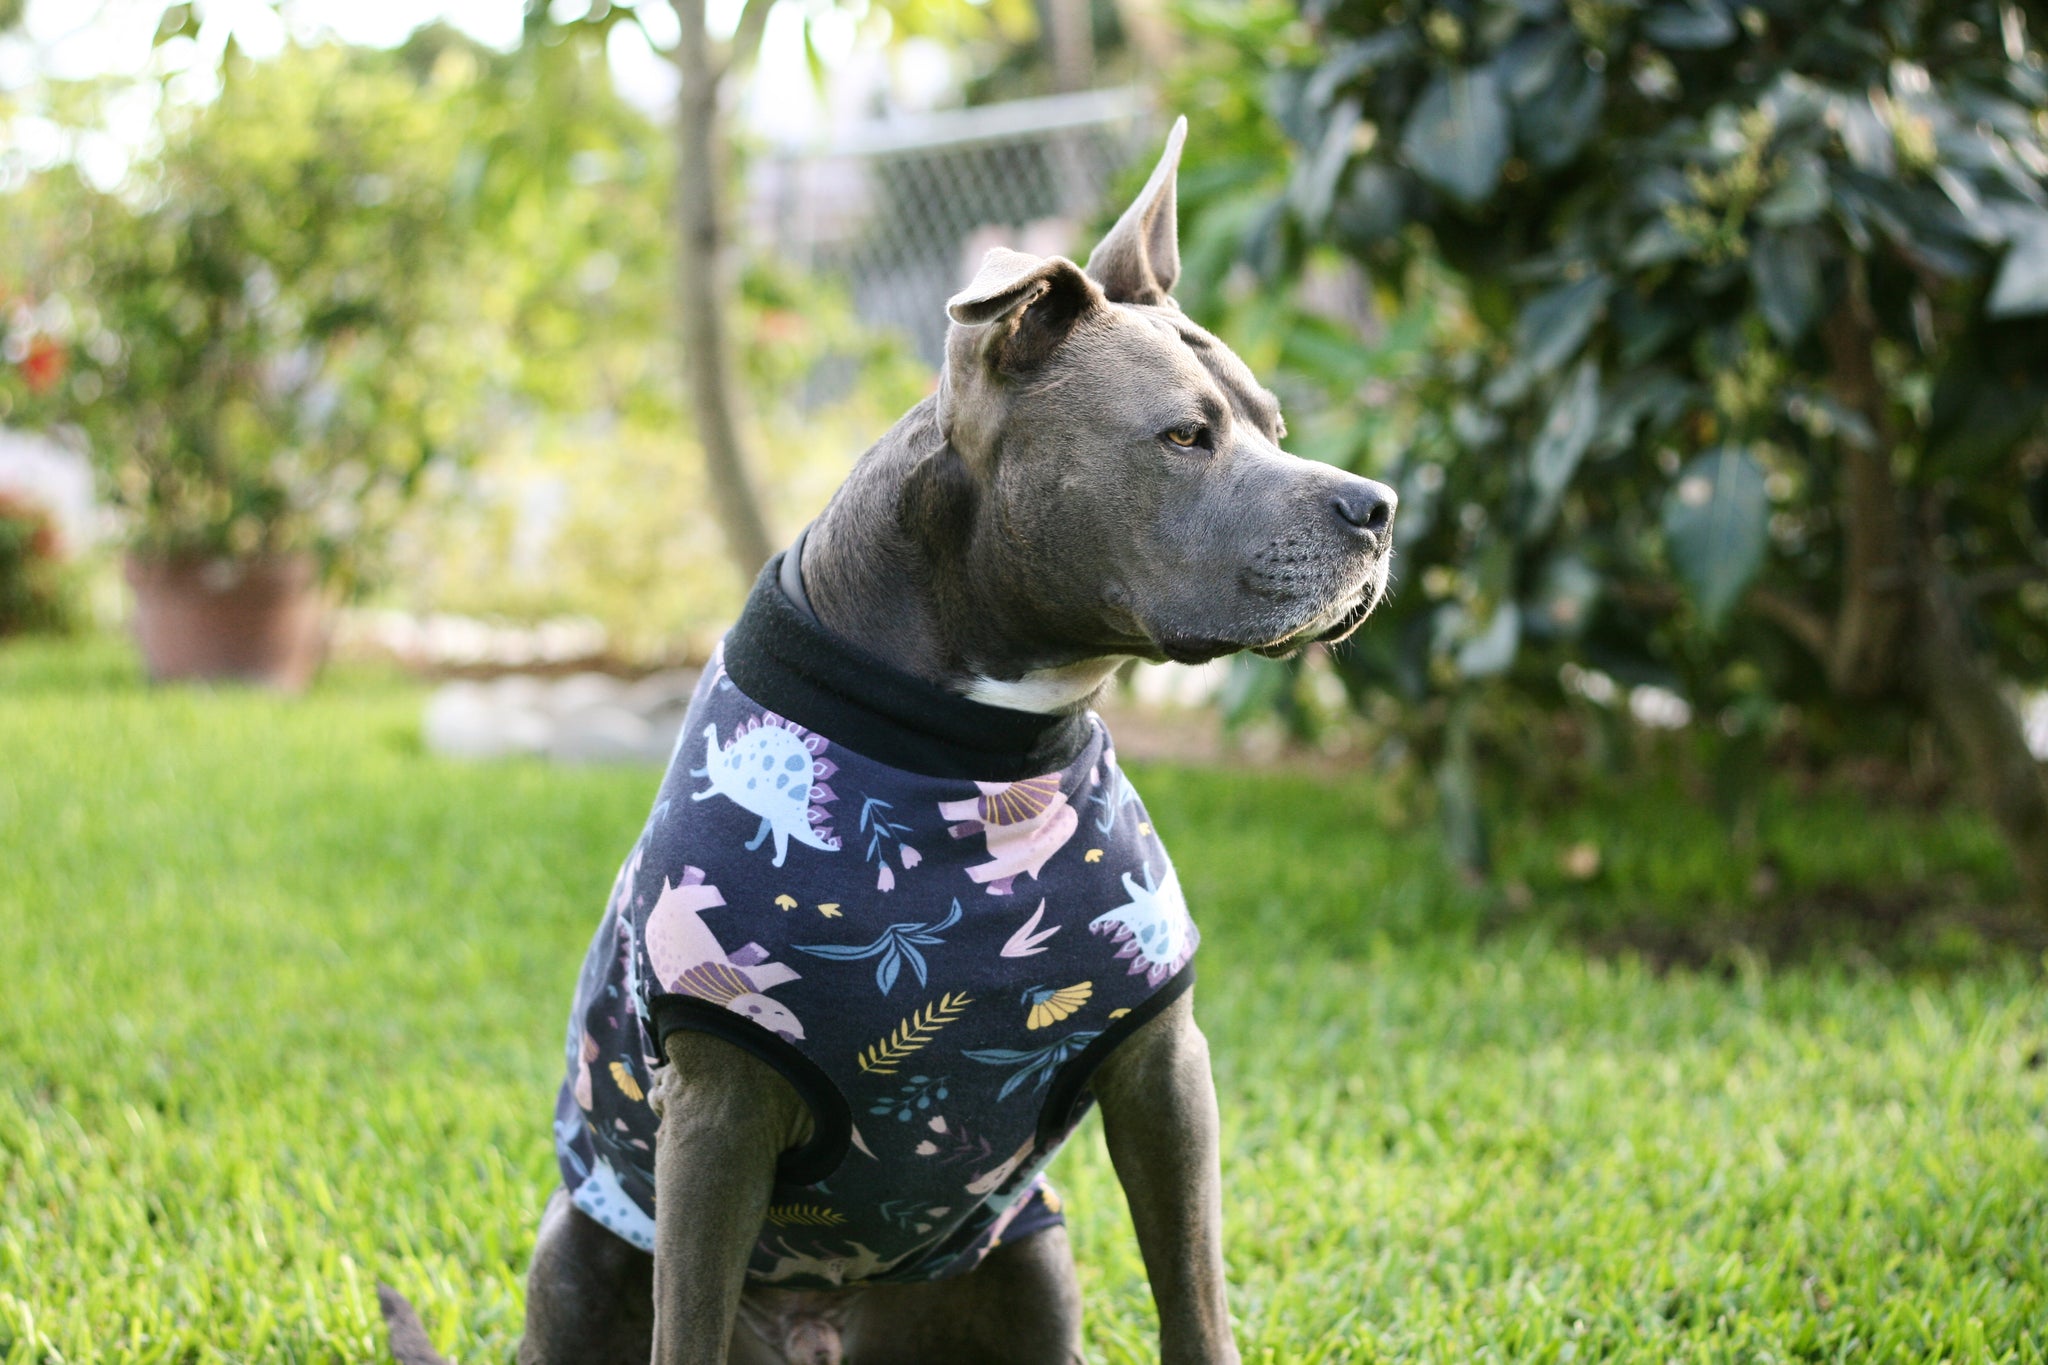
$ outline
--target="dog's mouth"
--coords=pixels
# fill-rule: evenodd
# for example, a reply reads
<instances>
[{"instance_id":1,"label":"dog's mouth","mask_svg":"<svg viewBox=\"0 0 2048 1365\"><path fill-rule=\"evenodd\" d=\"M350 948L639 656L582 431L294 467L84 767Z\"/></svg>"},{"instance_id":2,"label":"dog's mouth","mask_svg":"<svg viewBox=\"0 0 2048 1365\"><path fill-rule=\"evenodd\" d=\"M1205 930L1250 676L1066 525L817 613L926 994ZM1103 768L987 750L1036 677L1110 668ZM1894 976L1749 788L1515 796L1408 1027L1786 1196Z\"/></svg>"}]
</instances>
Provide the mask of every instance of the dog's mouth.
<instances>
[{"instance_id":1,"label":"dog's mouth","mask_svg":"<svg viewBox=\"0 0 2048 1365\"><path fill-rule=\"evenodd\" d=\"M1314 637L1317 643L1336 644L1346 639L1360 627L1382 599L1384 578L1375 580L1371 588L1366 592L1331 627Z\"/></svg>"},{"instance_id":2,"label":"dog's mouth","mask_svg":"<svg viewBox=\"0 0 2048 1365\"><path fill-rule=\"evenodd\" d=\"M1270 643L1249 646L1252 652L1271 658L1285 657L1313 643L1336 644L1347 638L1359 628L1383 598L1389 575L1389 559L1381 557L1355 593L1339 599L1340 605L1333 620L1328 612L1320 613L1305 625Z\"/></svg>"},{"instance_id":3,"label":"dog's mouth","mask_svg":"<svg viewBox=\"0 0 2048 1365\"><path fill-rule=\"evenodd\" d=\"M1313 643L1337 644L1356 632L1382 599L1388 579L1387 560L1381 559L1358 588L1281 635L1260 640L1237 638L1182 636L1160 636L1156 642L1160 652L1175 663L1199 664L1236 652L1249 652L1268 658L1284 658Z\"/></svg>"}]
</instances>

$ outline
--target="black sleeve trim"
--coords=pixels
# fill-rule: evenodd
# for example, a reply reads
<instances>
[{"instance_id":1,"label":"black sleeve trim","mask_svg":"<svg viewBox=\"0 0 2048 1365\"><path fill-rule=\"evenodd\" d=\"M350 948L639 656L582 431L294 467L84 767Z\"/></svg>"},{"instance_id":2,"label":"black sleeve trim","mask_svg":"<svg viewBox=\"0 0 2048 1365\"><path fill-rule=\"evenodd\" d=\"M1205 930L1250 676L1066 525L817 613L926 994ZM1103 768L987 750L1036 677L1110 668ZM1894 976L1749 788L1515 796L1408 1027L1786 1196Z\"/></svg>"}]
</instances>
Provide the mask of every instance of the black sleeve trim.
<instances>
[{"instance_id":1,"label":"black sleeve trim","mask_svg":"<svg viewBox=\"0 0 2048 1365\"><path fill-rule=\"evenodd\" d=\"M1098 1066L1140 1027L1150 1021L1194 984L1195 968L1191 962L1127 1014L1116 1020L1055 1073L1038 1123L1037 1146L1042 1151L1065 1135L1083 1114L1088 1083Z\"/></svg>"},{"instance_id":2,"label":"black sleeve trim","mask_svg":"<svg viewBox=\"0 0 2048 1365\"><path fill-rule=\"evenodd\" d=\"M757 1024L711 1001L683 994L666 993L651 995L646 1003L651 1014L650 1029L657 1058L665 1058L665 1039L674 1032L691 1029L718 1037L757 1057L789 1081L810 1112L814 1127L810 1142L782 1153L776 1169L779 1183L810 1186L830 1175L841 1164L851 1143L852 1123L849 1103L824 1071L791 1044Z\"/></svg>"}]
</instances>

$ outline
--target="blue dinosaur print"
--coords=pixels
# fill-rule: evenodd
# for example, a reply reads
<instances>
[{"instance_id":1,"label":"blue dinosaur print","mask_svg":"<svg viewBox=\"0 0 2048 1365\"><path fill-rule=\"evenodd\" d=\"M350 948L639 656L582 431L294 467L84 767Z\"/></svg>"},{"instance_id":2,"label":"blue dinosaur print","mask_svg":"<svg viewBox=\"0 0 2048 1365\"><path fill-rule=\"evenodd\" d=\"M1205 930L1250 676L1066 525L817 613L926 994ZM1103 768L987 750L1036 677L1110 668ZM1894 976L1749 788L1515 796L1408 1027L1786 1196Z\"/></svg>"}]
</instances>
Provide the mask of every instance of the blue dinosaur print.
<instances>
[{"instance_id":1,"label":"blue dinosaur print","mask_svg":"<svg viewBox=\"0 0 2048 1365\"><path fill-rule=\"evenodd\" d=\"M824 755L825 741L769 712L743 725L721 750L715 724L705 726L706 766L690 770L692 776L709 778L710 787L691 794L694 802L721 795L762 818L759 828L746 850L755 851L772 833L775 849L772 866L783 867L790 839L827 853L840 851L840 841L831 835L823 807L837 796L823 781L837 769Z\"/></svg>"}]
</instances>

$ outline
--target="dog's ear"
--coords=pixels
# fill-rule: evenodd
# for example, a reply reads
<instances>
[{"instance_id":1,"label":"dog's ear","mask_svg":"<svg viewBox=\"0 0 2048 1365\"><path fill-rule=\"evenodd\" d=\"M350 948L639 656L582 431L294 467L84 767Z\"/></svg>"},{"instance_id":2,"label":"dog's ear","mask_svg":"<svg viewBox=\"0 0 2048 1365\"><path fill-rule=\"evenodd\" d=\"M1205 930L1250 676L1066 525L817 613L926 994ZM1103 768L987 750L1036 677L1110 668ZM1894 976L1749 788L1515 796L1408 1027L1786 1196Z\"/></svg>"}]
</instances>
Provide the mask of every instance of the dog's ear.
<instances>
[{"instance_id":1,"label":"dog's ear","mask_svg":"<svg viewBox=\"0 0 2048 1365\"><path fill-rule=\"evenodd\" d=\"M1171 305L1170 293L1179 276L1180 265L1177 241L1176 174L1188 126L1184 116L1177 119L1170 132L1164 152L1141 192L1091 253L1085 270L1101 287L1107 299L1115 303Z\"/></svg>"},{"instance_id":2,"label":"dog's ear","mask_svg":"<svg viewBox=\"0 0 2048 1365\"><path fill-rule=\"evenodd\" d=\"M974 281L947 302L948 316L963 328L980 329L949 339L949 361L966 360L954 343L961 341L993 368L1011 374L1031 369L1067 338L1078 320L1102 302L1101 292L1076 264L1062 257L1043 258L998 247L988 252Z\"/></svg>"},{"instance_id":3,"label":"dog's ear","mask_svg":"<svg viewBox=\"0 0 2048 1365\"><path fill-rule=\"evenodd\" d=\"M1028 373L1060 346L1088 313L1104 306L1101 290L1075 263L1062 257L1042 258L997 247L989 252L972 284L948 301L948 312L955 325L949 329L938 395L940 427L971 463L992 447L1003 409L999 377Z\"/></svg>"}]
</instances>

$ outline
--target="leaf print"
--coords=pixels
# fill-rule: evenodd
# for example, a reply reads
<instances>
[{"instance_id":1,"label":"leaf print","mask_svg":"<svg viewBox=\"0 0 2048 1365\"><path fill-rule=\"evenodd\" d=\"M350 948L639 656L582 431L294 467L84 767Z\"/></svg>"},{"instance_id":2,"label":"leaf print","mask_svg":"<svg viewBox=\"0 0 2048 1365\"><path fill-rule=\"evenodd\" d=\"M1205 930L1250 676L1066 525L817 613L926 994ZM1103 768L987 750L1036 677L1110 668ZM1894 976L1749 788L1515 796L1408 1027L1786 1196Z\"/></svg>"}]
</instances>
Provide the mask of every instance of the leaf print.
<instances>
[{"instance_id":1,"label":"leaf print","mask_svg":"<svg viewBox=\"0 0 2048 1365\"><path fill-rule=\"evenodd\" d=\"M847 1221L843 1214L824 1206L811 1204L783 1204L770 1206L766 1214L767 1222L778 1227L796 1226L829 1227L843 1224Z\"/></svg>"},{"instance_id":2,"label":"leaf print","mask_svg":"<svg viewBox=\"0 0 2048 1365\"><path fill-rule=\"evenodd\" d=\"M857 1062L862 1071L882 1075L894 1074L903 1060L929 1043L937 1031L958 1019L972 998L964 993L947 994L908 1016L885 1038L869 1045L858 1054Z\"/></svg>"},{"instance_id":3,"label":"leaf print","mask_svg":"<svg viewBox=\"0 0 2048 1365\"><path fill-rule=\"evenodd\" d=\"M886 813L893 809L892 802L864 795L859 817L859 829L869 835L864 854L865 861L878 864L877 889L886 893L894 889L896 877L887 855L889 845L894 845L901 867L906 871L917 866L922 858L915 849L901 843L901 839L912 832L911 826L889 819Z\"/></svg>"},{"instance_id":4,"label":"leaf print","mask_svg":"<svg viewBox=\"0 0 2048 1365\"><path fill-rule=\"evenodd\" d=\"M644 1093L625 1063L616 1060L610 1063L610 1073L621 1092L630 1100L637 1102L644 1098Z\"/></svg>"},{"instance_id":5,"label":"leaf print","mask_svg":"<svg viewBox=\"0 0 2048 1365\"><path fill-rule=\"evenodd\" d=\"M1046 951L1045 942L1060 931L1061 926L1056 925L1041 932L1038 927L1046 909L1046 901L1042 898L1037 908L1026 922L1011 935L999 953L1002 957L1019 958L1035 955Z\"/></svg>"},{"instance_id":6,"label":"leaf print","mask_svg":"<svg viewBox=\"0 0 2048 1365\"><path fill-rule=\"evenodd\" d=\"M998 1101L1004 1100L1029 1081L1035 1090L1043 1089L1060 1066L1100 1035L1098 1029L1072 1033L1061 1039L1034 1050L1022 1050L998 1048L965 1050L962 1054L970 1060L989 1065L1018 1067L999 1090Z\"/></svg>"},{"instance_id":7,"label":"leaf print","mask_svg":"<svg viewBox=\"0 0 2048 1365\"><path fill-rule=\"evenodd\" d=\"M912 1149L919 1157L932 1157L944 1152L939 1164L946 1165L965 1160L983 1162L992 1156L993 1149L987 1138L977 1135L962 1125L951 1123L943 1116L935 1114L927 1118L927 1128L935 1137L923 1139Z\"/></svg>"},{"instance_id":8,"label":"leaf print","mask_svg":"<svg viewBox=\"0 0 2048 1365\"><path fill-rule=\"evenodd\" d=\"M869 1106L868 1113L879 1116L892 1115L900 1122L909 1122L915 1113L929 1111L934 1101L943 1102L949 1097L948 1078L913 1075L900 1087L894 1096L884 1096Z\"/></svg>"},{"instance_id":9,"label":"leaf print","mask_svg":"<svg viewBox=\"0 0 2048 1365\"><path fill-rule=\"evenodd\" d=\"M884 996L890 993L905 962L909 964L920 986L928 982L927 964L919 948L944 945L943 934L959 922L963 912L955 896L948 915L936 924L908 922L891 925L874 941L866 945L792 944L794 950L830 960L851 961L878 958L876 978L878 988Z\"/></svg>"}]
</instances>

